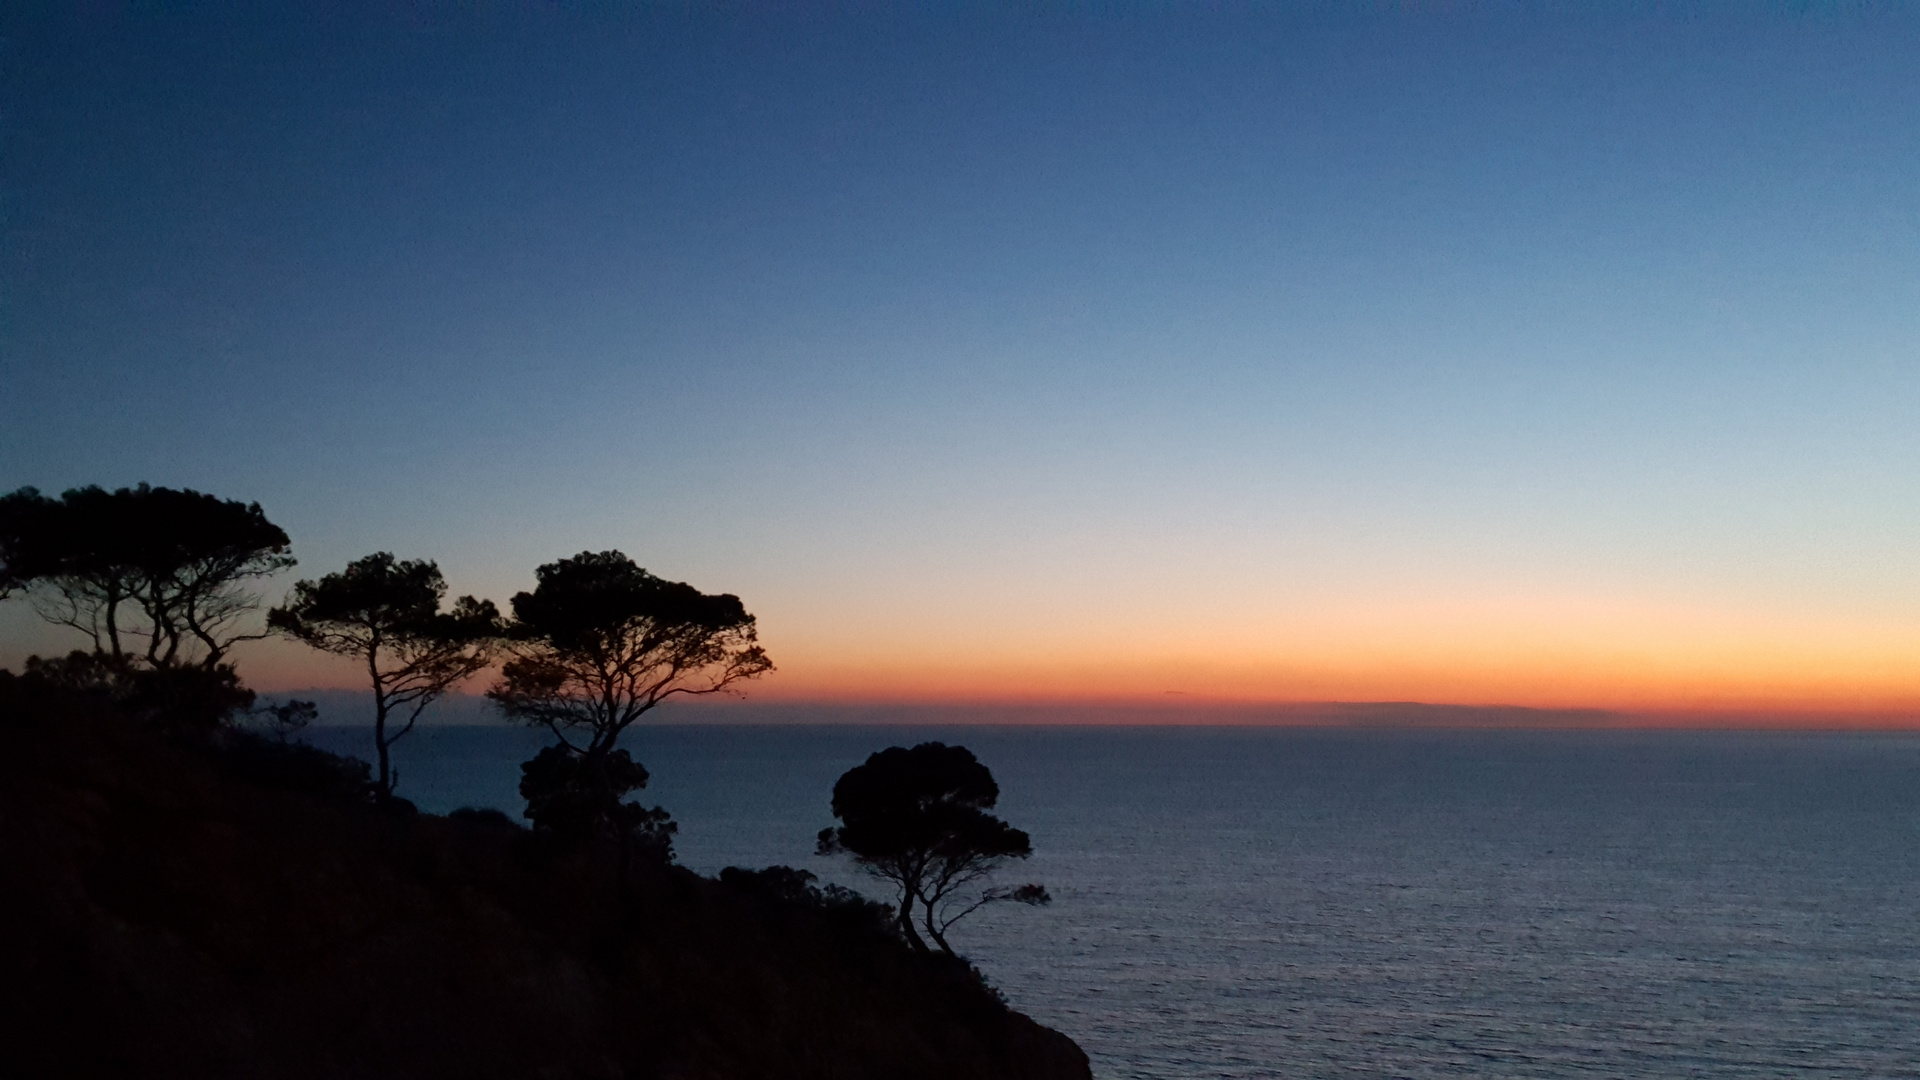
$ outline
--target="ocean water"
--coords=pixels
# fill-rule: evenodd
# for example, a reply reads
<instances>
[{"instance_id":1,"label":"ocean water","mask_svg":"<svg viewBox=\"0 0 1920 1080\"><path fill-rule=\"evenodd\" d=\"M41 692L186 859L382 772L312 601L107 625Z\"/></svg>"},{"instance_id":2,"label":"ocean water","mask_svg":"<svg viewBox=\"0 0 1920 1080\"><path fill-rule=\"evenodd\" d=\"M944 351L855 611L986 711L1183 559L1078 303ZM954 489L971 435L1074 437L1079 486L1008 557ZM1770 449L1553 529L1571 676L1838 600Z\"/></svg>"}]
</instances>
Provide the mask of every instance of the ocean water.
<instances>
[{"instance_id":1,"label":"ocean water","mask_svg":"<svg viewBox=\"0 0 1920 1080\"><path fill-rule=\"evenodd\" d=\"M655 776L646 795L675 813L680 861L697 870L785 863L858 884L843 864L811 854L835 778L875 749L937 738L971 747L1002 784L1001 814L1033 835L1036 855L1008 878L1045 882L1056 901L1044 909L1001 904L962 923L951 936L1018 1008L1078 1040L1102 1079L1207 1077L1908 1077L1920 1075L1920 738L1880 734L1274 729L747 727L674 726L635 731L628 746ZM403 792L431 811L486 804L517 812L517 765L542 743L535 733L501 727L421 729L398 749ZM351 751L367 739L358 729L316 729L312 742Z\"/></svg>"}]
</instances>

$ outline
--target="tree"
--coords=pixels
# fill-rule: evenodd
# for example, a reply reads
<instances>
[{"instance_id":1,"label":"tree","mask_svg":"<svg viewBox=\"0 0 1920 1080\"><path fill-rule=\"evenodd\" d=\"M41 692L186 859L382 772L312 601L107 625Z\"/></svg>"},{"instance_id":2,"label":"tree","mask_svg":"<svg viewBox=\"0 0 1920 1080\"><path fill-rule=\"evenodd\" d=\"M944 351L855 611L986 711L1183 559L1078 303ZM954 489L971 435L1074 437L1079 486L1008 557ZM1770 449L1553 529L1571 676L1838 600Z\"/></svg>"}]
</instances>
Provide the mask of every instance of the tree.
<instances>
[{"instance_id":1,"label":"tree","mask_svg":"<svg viewBox=\"0 0 1920 1080\"><path fill-rule=\"evenodd\" d=\"M431 561L400 560L382 551L354 561L343 570L314 581L299 581L284 604L268 612L270 628L325 652L354 658L364 664L374 697L379 798L390 798L398 778L389 765L391 746L409 733L426 708L456 685L491 665L505 627L493 602L465 596L458 599L449 613L440 611L448 587L438 567Z\"/></svg>"},{"instance_id":2,"label":"tree","mask_svg":"<svg viewBox=\"0 0 1920 1080\"><path fill-rule=\"evenodd\" d=\"M691 586L655 577L618 551L584 553L537 568L535 589L513 597L512 659L503 665L502 678L487 694L512 718L549 730L558 741L537 771L531 761L522 787L553 801L552 784L567 788L575 809L552 819L586 831L621 830L620 822L641 810L621 801L633 776L611 760L621 733L669 697L719 694L772 669L773 664L756 642L755 620L734 594L706 595ZM529 794L529 815L535 813L534 796Z\"/></svg>"},{"instance_id":3,"label":"tree","mask_svg":"<svg viewBox=\"0 0 1920 1080\"><path fill-rule=\"evenodd\" d=\"M987 888L976 896L963 892L1010 860L1031 855L1029 835L986 812L996 804L999 790L989 770L964 748L930 741L909 749L894 747L874 754L841 777L833 789L832 812L844 824L820 831L819 854L849 853L864 870L898 887L898 922L904 936L921 951L929 951L913 925L917 903L925 930L948 956L955 955L945 935L951 925L989 903L1011 901L1035 905L1051 902L1041 885Z\"/></svg>"},{"instance_id":4,"label":"tree","mask_svg":"<svg viewBox=\"0 0 1920 1080\"><path fill-rule=\"evenodd\" d=\"M260 507L193 491L141 486L109 492L97 486L68 490L57 501L28 486L0 498L0 596L26 590L43 619L87 633L99 655L120 666L142 661L151 668L199 667L210 672L222 666L232 645L266 635L241 629L244 619L260 605L250 585L294 565L286 533L266 518Z\"/></svg>"}]
</instances>

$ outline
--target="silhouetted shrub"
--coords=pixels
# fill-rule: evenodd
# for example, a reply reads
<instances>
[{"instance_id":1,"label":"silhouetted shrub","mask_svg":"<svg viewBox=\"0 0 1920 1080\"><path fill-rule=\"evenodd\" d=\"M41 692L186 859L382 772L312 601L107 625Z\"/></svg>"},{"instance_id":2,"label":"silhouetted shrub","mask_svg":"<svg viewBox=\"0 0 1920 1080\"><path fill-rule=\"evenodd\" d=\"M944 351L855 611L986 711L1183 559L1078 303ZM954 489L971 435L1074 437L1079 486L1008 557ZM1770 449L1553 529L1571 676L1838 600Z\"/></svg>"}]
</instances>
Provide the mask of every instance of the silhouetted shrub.
<instances>
[{"instance_id":1,"label":"silhouetted shrub","mask_svg":"<svg viewBox=\"0 0 1920 1080\"><path fill-rule=\"evenodd\" d=\"M220 757L226 772L235 779L257 786L297 792L324 798L348 801L368 801L373 793L370 765L366 762L333 754L305 744L283 742L249 732L231 731L223 737Z\"/></svg>"},{"instance_id":2,"label":"silhouetted shrub","mask_svg":"<svg viewBox=\"0 0 1920 1080\"><path fill-rule=\"evenodd\" d=\"M523 828L503 811L492 808L462 807L451 812L447 815L449 819L467 824L491 829L516 830Z\"/></svg>"},{"instance_id":3,"label":"silhouetted shrub","mask_svg":"<svg viewBox=\"0 0 1920 1080\"><path fill-rule=\"evenodd\" d=\"M244 686L232 666L223 664L212 667L146 667L102 653L77 650L59 658L30 657L24 666L24 677L61 690L108 701L130 716L169 736L191 740L205 740L254 705L255 694Z\"/></svg>"},{"instance_id":4,"label":"silhouetted shrub","mask_svg":"<svg viewBox=\"0 0 1920 1080\"><path fill-rule=\"evenodd\" d=\"M546 747L522 766L521 795L527 799L526 817L537 827L567 839L615 839L634 854L664 863L672 859L672 836L678 829L665 809L623 801L625 795L646 785L648 772L624 750L617 749L589 755L559 745Z\"/></svg>"},{"instance_id":5,"label":"silhouetted shrub","mask_svg":"<svg viewBox=\"0 0 1920 1080\"><path fill-rule=\"evenodd\" d=\"M257 722L269 736L282 743L293 741L319 716L315 702L294 699L285 702L254 706L248 713L248 720Z\"/></svg>"},{"instance_id":6,"label":"silhouetted shrub","mask_svg":"<svg viewBox=\"0 0 1920 1080\"><path fill-rule=\"evenodd\" d=\"M131 694L123 701L129 711L165 734L178 738L205 739L233 721L236 715L251 707L256 695L244 686L230 664L213 667L138 669L131 674Z\"/></svg>"},{"instance_id":7,"label":"silhouetted shrub","mask_svg":"<svg viewBox=\"0 0 1920 1080\"><path fill-rule=\"evenodd\" d=\"M782 865L776 865L757 870L734 866L725 867L717 877L721 883L737 890L789 903L805 904L818 895L820 890L813 884L818 880L816 875L808 871Z\"/></svg>"},{"instance_id":8,"label":"silhouetted shrub","mask_svg":"<svg viewBox=\"0 0 1920 1080\"><path fill-rule=\"evenodd\" d=\"M731 865L721 871L718 880L727 887L777 903L805 908L827 914L839 922L876 932L892 940L900 941L895 914L890 906L872 900L852 889L836 884L819 885L817 876L809 871L777 864L757 871Z\"/></svg>"},{"instance_id":9,"label":"silhouetted shrub","mask_svg":"<svg viewBox=\"0 0 1920 1080\"><path fill-rule=\"evenodd\" d=\"M75 650L63 656L49 658L36 655L28 658L23 667L22 678L46 687L103 699L119 700L129 692L130 665L114 661L105 654Z\"/></svg>"}]
</instances>

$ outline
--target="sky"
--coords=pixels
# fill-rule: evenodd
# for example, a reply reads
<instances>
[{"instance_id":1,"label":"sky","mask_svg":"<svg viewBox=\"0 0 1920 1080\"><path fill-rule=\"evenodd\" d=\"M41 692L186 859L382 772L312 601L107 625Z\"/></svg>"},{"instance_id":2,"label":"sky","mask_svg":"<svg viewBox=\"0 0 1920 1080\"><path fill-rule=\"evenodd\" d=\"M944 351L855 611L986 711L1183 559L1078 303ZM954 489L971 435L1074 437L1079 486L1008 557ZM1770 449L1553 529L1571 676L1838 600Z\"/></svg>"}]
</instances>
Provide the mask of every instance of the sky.
<instances>
[{"instance_id":1,"label":"sky","mask_svg":"<svg viewBox=\"0 0 1920 1080\"><path fill-rule=\"evenodd\" d=\"M456 591L505 600L555 558L615 547L662 576L744 598L779 669L750 690L770 702L1386 702L1920 716L1920 10L1886 5L1122 4L182 5L96 3L10 7L0 17L0 489L150 482L261 502L311 578L376 549L439 562ZM242 673L262 688L350 685L353 673L285 642L249 650ZM0 664L71 644L12 601L0 613Z\"/></svg>"}]
</instances>

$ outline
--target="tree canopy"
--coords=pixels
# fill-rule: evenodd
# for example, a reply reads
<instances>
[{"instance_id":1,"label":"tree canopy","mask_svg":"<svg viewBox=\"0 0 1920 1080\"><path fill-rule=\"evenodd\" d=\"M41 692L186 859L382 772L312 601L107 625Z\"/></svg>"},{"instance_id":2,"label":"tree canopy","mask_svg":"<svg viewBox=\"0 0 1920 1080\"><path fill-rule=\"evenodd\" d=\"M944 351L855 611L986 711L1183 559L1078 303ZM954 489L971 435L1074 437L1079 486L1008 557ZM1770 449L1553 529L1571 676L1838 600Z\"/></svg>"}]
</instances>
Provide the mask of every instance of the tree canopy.
<instances>
[{"instance_id":1,"label":"tree canopy","mask_svg":"<svg viewBox=\"0 0 1920 1080\"><path fill-rule=\"evenodd\" d=\"M96 486L68 490L55 500L28 486L0 498L0 596L25 590L44 619L88 634L98 654L120 664L141 660L152 667L220 667L234 643L265 636L243 628L244 620L261 602L249 585L294 565L288 534L267 519L260 506L191 491L140 486L107 491Z\"/></svg>"},{"instance_id":2,"label":"tree canopy","mask_svg":"<svg viewBox=\"0 0 1920 1080\"><path fill-rule=\"evenodd\" d=\"M756 643L755 621L734 594L704 594L689 585L655 577L618 551L582 554L537 568L535 590L514 595L513 655L489 696L514 718L550 729L561 743L581 753L597 754L611 749L621 732L672 695L713 695L773 669L770 659Z\"/></svg>"},{"instance_id":3,"label":"tree canopy","mask_svg":"<svg viewBox=\"0 0 1920 1080\"><path fill-rule=\"evenodd\" d=\"M299 581L284 604L268 613L271 628L320 650L362 661L374 696L379 794L389 798L398 779L390 767L390 747L410 732L424 710L460 682L491 665L505 627L493 602L463 595L447 613L440 610L448 587L439 568L432 561L398 560L390 553L379 551L317 581Z\"/></svg>"},{"instance_id":4,"label":"tree canopy","mask_svg":"<svg viewBox=\"0 0 1920 1080\"><path fill-rule=\"evenodd\" d=\"M988 768L963 747L928 741L911 748L893 747L874 754L841 777L832 791L832 813L844 824L820 831L818 847L821 854L848 853L868 872L895 885L899 889L898 918L902 932L917 948L926 948L913 923L917 905L924 928L945 953L954 954L944 934L956 922L987 904L1006 900L1038 905L1051 901L1043 886L1032 884L1011 888L989 888L976 895L964 891L1010 860L1027 858L1032 852L1029 835L987 812L996 804L999 790Z\"/></svg>"}]
</instances>

